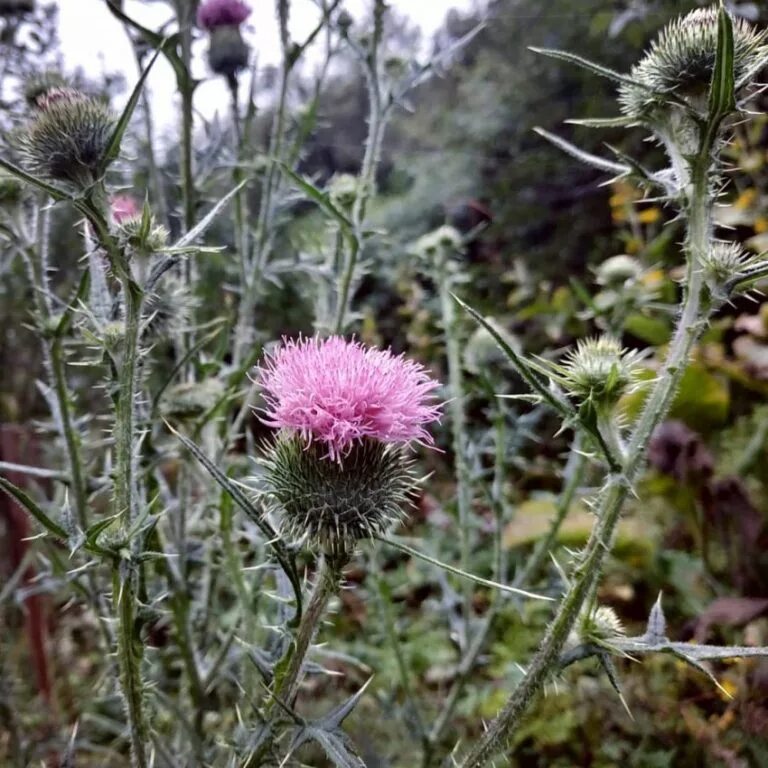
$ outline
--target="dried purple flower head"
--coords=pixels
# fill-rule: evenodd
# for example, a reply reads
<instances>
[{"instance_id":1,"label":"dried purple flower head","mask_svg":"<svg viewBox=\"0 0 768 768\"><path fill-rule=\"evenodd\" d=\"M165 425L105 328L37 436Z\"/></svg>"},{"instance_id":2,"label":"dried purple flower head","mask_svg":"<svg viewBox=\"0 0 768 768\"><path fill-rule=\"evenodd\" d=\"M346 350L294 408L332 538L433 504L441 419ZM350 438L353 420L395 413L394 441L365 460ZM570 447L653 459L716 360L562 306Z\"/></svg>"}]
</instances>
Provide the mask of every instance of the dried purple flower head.
<instances>
[{"instance_id":1,"label":"dried purple flower head","mask_svg":"<svg viewBox=\"0 0 768 768\"><path fill-rule=\"evenodd\" d=\"M359 539L382 532L391 522L400 518L417 485L411 461L405 455L404 446L412 442L432 444L432 438L425 426L439 419L442 407L433 400L438 384L419 363L336 336L323 340L314 338L286 342L268 358L257 374L265 392L267 407L264 422L282 431L268 448L263 462L268 492L282 507L282 531L292 539L305 538L314 546L333 553L348 552Z\"/></svg>"},{"instance_id":2,"label":"dried purple flower head","mask_svg":"<svg viewBox=\"0 0 768 768\"><path fill-rule=\"evenodd\" d=\"M246 20L251 13L250 7L242 0L207 0L199 6L197 13L197 25L210 32L219 27L226 26L239 26Z\"/></svg>"}]
</instances>

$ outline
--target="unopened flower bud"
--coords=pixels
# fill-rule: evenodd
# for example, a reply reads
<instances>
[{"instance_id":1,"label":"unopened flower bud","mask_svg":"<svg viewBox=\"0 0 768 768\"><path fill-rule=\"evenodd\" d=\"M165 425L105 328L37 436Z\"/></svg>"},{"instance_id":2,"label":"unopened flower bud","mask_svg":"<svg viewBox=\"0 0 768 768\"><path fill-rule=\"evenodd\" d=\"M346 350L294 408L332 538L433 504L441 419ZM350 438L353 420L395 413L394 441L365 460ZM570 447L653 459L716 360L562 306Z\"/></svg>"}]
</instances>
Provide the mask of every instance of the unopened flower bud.
<instances>
[{"instance_id":1,"label":"unopened flower bud","mask_svg":"<svg viewBox=\"0 0 768 768\"><path fill-rule=\"evenodd\" d=\"M220 26L211 30L208 55L209 64L213 72L231 78L248 65L249 48L243 39L239 28L235 26Z\"/></svg>"},{"instance_id":2,"label":"unopened flower bud","mask_svg":"<svg viewBox=\"0 0 768 768\"><path fill-rule=\"evenodd\" d=\"M726 301L729 297L728 285L734 285L742 278L746 278L750 268L763 260L759 256L747 253L738 242L717 241L711 243L708 252L701 257L701 267L703 271L705 281L713 298L718 301Z\"/></svg>"},{"instance_id":3,"label":"unopened flower bud","mask_svg":"<svg viewBox=\"0 0 768 768\"><path fill-rule=\"evenodd\" d=\"M359 187L359 181L357 177L351 174L336 174L331 179L328 185L328 193L333 203L339 208L344 211L349 211L353 206L357 198Z\"/></svg>"},{"instance_id":4,"label":"unopened flower bud","mask_svg":"<svg viewBox=\"0 0 768 768\"><path fill-rule=\"evenodd\" d=\"M636 258L625 254L621 254L610 258L600 264L596 271L597 281L600 285L617 288L623 285L629 280L637 279L642 271L642 267Z\"/></svg>"},{"instance_id":5,"label":"unopened flower bud","mask_svg":"<svg viewBox=\"0 0 768 768\"><path fill-rule=\"evenodd\" d=\"M607 606L599 606L593 610L582 612L578 618L576 624L569 637L568 644L573 647L583 644L594 645L602 645L609 644L611 640L624 637L625 630L615 610Z\"/></svg>"}]
</instances>

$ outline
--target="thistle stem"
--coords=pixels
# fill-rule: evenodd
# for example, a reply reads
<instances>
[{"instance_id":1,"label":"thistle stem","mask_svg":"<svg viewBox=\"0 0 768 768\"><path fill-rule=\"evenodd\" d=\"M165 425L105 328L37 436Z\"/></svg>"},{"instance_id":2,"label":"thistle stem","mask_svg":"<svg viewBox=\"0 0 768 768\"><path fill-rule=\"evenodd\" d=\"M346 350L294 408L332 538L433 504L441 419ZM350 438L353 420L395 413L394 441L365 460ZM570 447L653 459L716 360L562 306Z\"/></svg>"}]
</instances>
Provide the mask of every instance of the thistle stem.
<instances>
[{"instance_id":1,"label":"thistle stem","mask_svg":"<svg viewBox=\"0 0 768 768\"><path fill-rule=\"evenodd\" d=\"M708 187L709 155L708 149L695 161L692 190L688 208L688 236L687 245L688 267L684 305L662 370L649 396L629 442L624 475L610 475L599 497L596 512L597 521L564 599L525 675L485 734L477 741L461 764L461 768L479 768L486 765L506 744L518 726L530 702L540 691L550 674L557 668L559 656L580 611L599 579L623 506L644 463L651 434L668 411L695 342L701 334L708 309L703 300L703 278L698 266L701 255L705 253L710 239L712 202Z\"/></svg>"}]
</instances>

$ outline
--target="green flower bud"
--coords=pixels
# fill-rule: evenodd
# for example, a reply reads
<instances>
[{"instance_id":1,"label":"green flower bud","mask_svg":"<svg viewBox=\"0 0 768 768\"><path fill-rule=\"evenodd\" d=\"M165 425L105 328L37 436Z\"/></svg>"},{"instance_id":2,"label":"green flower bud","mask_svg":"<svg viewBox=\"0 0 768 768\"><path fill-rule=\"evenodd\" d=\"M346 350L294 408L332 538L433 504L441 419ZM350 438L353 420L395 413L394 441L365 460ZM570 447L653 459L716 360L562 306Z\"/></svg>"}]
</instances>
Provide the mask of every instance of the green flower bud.
<instances>
[{"instance_id":1,"label":"green flower bud","mask_svg":"<svg viewBox=\"0 0 768 768\"><path fill-rule=\"evenodd\" d=\"M350 211L352 208L357 198L359 189L359 178L351 174L336 174L331 179L328 185L328 193L332 202L343 211Z\"/></svg>"},{"instance_id":2,"label":"green flower bud","mask_svg":"<svg viewBox=\"0 0 768 768\"><path fill-rule=\"evenodd\" d=\"M578 618L577 622L569 637L568 644L573 647L583 644L605 645L610 643L610 641L625 636L625 630L620 619L614 610L607 606L599 606L593 610L582 612Z\"/></svg>"},{"instance_id":3,"label":"green flower bud","mask_svg":"<svg viewBox=\"0 0 768 768\"><path fill-rule=\"evenodd\" d=\"M597 282L601 285L616 288L624 285L627 281L637 279L642 271L642 267L635 257L623 254L609 258L596 269Z\"/></svg>"}]
</instances>

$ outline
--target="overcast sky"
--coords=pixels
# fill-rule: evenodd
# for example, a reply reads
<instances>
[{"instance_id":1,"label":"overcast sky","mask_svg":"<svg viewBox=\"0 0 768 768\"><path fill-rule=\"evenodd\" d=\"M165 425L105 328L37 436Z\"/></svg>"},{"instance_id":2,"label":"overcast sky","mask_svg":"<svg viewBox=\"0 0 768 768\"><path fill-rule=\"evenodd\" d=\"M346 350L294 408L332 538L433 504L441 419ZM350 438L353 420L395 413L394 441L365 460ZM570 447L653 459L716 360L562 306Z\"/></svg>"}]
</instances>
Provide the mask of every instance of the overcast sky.
<instances>
[{"instance_id":1,"label":"overcast sky","mask_svg":"<svg viewBox=\"0 0 768 768\"><path fill-rule=\"evenodd\" d=\"M137 75L131 48L121 24L107 10L104 0L59 0L60 38L66 69L82 67L87 74L96 78L103 70L124 72L130 89ZM273 0L250 0L253 11L243 31L253 51L257 51L259 67L279 61L279 44ZM171 68L161 56L148 80L158 131L163 134L176 123L178 111L175 98L174 77ZM390 0L390 5L410 17L421 29L426 42L440 25L451 8L467 9L475 5L474 0ZM222 78L211 78L205 64L205 41L200 38L196 47L194 77L210 78L197 89L195 107L208 117L227 110L228 98ZM124 0L124 9L127 14L149 28L157 29L172 15L165 3L144 3L139 0ZM291 31L294 39L301 40L314 26L318 17L317 5L309 0L293 0L291 7ZM370 14L370 0L343 0L342 5L356 18L362 19Z\"/></svg>"}]
</instances>

